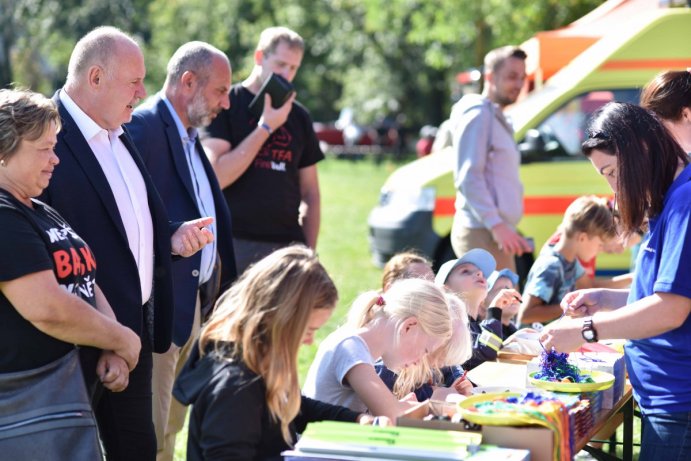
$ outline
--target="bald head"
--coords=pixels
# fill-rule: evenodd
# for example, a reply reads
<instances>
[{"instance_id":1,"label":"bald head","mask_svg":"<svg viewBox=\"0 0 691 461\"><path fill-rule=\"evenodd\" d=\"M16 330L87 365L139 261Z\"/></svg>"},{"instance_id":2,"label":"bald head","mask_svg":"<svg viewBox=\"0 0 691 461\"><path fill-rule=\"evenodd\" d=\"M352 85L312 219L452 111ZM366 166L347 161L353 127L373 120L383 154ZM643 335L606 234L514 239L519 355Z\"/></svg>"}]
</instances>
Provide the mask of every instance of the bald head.
<instances>
[{"instance_id":1,"label":"bald head","mask_svg":"<svg viewBox=\"0 0 691 461\"><path fill-rule=\"evenodd\" d=\"M89 117L104 129L112 130L130 121L133 110L137 103L147 95L143 83L146 72L143 54L137 43L129 36L114 27L99 27L86 35L77 43L70 59L67 79L63 89L82 110Z\"/></svg>"},{"instance_id":2,"label":"bald head","mask_svg":"<svg viewBox=\"0 0 691 461\"><path fill-rule=\"evenodd\" d=\"M69 60L66 86L72 85L85 79L87 75L89 68L93 66L99 66L106 72L110 71L110 65L113 61L113 56L117 55L124 49L135 49L139 50L139 46L134 39L117 28L109 26L102 26L93 30L80 39L75 46Z\"/></svg>"},{"instance_id":3,"label":"bald head","mask_svg":"<svg viewBox=\"0 0 691 461\"><path fill-rule=\"evenodd\" d=\"M199 41L193 41L184 44L175 52L169 61L167 67L167 74L164 88L172 87L176 87L180 85L185 72L192 72L196 74L201 86L205 85L209 78L212 72L214 63L220 61L230 69L230 63L226 55L221 51L215 47L207 43Z\"/></svg>"},{"instance_id":4,"label":"bald head","mask_svg":"<svg viewBox=\"0 0 691 461\"><path fill-rule=\"evenodd\" d=\"M229 94L232 81L232 73L229 60L225 54L208 43L196 41L183 44L173 55L169 61L167 68L167 75L163 90L185 127L200 127L208 125L222 110L230 108Z\"/></svg>"}]
</instances>

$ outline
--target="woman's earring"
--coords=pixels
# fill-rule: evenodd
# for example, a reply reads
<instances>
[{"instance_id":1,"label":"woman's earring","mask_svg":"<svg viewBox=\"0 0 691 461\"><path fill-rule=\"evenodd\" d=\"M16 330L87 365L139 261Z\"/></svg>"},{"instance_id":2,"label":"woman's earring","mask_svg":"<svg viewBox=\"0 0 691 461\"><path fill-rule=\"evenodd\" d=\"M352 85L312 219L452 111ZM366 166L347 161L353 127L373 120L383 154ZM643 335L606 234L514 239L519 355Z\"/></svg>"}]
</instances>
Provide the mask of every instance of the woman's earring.
<instances>
[{"instance_id":1,"label":"woman's earring","mask_svg":"<svg viewBox=\"0 0 691 461\"><path fill-rule=\"evenodd\" d=\"M5 160L3 159L1 160L0 161L0 165L1 167L5 167L6 165Z\"/></svg>"}]
</instances>

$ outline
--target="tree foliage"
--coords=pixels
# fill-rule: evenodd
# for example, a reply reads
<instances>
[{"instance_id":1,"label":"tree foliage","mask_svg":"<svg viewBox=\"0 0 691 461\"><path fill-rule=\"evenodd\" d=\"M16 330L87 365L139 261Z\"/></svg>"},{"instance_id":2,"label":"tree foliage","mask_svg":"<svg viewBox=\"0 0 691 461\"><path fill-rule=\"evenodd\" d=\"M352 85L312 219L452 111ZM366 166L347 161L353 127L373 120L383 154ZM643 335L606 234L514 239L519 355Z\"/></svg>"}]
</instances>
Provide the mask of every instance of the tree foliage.
<instances>
[{"instance_id":1,"label":"tree foliage","mask_svg":"<svg viewBox=\"0 0 691 461\"><path fill-rule=\"evenodd\" d=\"M451 104L450 87L456 73L467 68L479 66L485 53L496 46L521 43L539 30L548 30L565 25L593 9L601 0L397 0L121 0L0 0L0 78L3 84L14 81L49 94L64 81L69 55L76 40L95 26L107 24L122 28L141 39L147 63L147 87L150 92L158 90L163 82L167 60L178 46L189 40L208 41L226 52L231 59L236 83L247 76L253 64L253 52L261 29L273 25L285 25L299 32L306 39L307 49L296 82L300 98L318 120L333 119L342 107L353 107L362 124L396 113L404 113L410 126L439 122L446 117Z\"/></svg>"}]
</instances>

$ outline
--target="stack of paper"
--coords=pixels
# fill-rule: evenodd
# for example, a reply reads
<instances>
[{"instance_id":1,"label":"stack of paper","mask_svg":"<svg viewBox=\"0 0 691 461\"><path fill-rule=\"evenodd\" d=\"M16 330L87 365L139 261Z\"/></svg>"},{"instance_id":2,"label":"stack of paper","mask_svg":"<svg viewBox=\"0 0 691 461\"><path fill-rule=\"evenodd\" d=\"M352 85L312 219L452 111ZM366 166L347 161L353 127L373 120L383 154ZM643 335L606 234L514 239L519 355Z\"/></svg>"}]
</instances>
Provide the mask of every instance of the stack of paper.
<instances>
[{"instance_id":1,"label":"stack of paper","mask_svg":"<svg viewBox=\"0 0 691 461\"><path fill-rule=\"evenodd\" d=\"M529 452L522 450L502 449L490 446L480 446L481 434L451 431L396 427L377 427L330 421L325 421L309 424L295 447L295 451L284 454L290 459L308 459L317 457L323 459L347 459L352 456L361 459L432 460L436 461L457 460L487 461L494 460L520 461L529 459Z\"/></svg>"}]
</instances>

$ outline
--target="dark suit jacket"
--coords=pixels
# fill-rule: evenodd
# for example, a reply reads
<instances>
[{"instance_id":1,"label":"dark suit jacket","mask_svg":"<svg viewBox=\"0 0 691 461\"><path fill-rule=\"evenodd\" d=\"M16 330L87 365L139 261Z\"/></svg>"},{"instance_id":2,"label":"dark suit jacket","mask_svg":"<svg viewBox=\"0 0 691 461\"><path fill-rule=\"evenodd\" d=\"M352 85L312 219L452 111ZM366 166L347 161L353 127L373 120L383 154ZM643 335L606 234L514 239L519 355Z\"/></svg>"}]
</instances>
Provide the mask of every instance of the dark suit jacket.
<instances>
[{"instance_id":1,"label":"dark suit jacket","mask_svg":"<svg viewBox=\"0 0 691 461\"><path fill-rule=\"evenodd\" d=\"M140 170L146 186L149 206L153 224L155 259L152 297L142 313L141 287L136 262L130 250L124 226L113 194L99 163L78 127L58 98L59 91L52 97L58 107L62 122L55 151L61 161L54 171L49 185L39 198L54 207L83 239L89 244L95 256L97 264L97 282L110 304L118 321L141 336L145 317L154 352L165 352L170 348L173 318L173 293L171 271L171 235L180 224L170 224L163 204L145 167L128 134L123 134L121 138Z\"/></svg>"},{"instance_id":2,"label":"dark suit jacket","mask_svg":"<svg viewBox=\"0 0 691 461\"><path fill-rule=\"evenodd\" d=\"M126 125L141 156L167 209L169 218L174 221L186 221L202 217L197 202L191 175L186 158L186 154L175 121L166 103L157 95L151 103L137 109L131 122ZM193 321L201 257L201 250L191 257L174 260L172 268L175 299L175 312L173 336L173 342L181 347L189 338ZM201 144L197 139L197 148L211 187L215 206L216 218L218 261L220 257L220 290L224 291L236 277L236 272L232 239L231 215L213 170L203 151Z\"/></svg>"}]
</instances>

